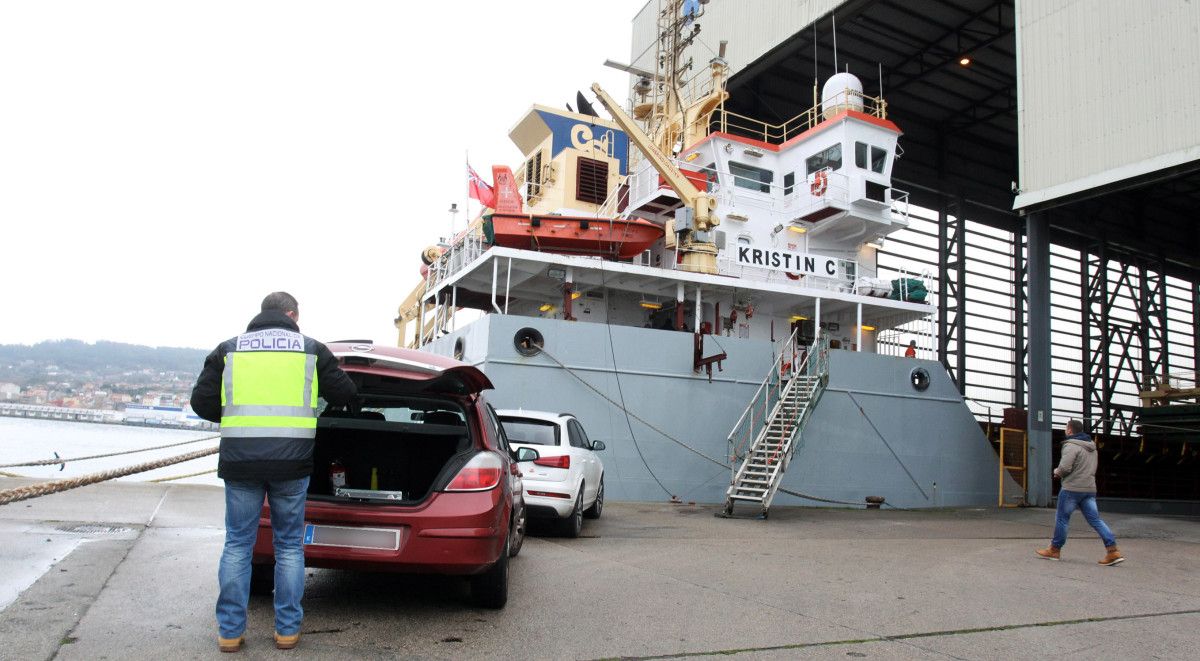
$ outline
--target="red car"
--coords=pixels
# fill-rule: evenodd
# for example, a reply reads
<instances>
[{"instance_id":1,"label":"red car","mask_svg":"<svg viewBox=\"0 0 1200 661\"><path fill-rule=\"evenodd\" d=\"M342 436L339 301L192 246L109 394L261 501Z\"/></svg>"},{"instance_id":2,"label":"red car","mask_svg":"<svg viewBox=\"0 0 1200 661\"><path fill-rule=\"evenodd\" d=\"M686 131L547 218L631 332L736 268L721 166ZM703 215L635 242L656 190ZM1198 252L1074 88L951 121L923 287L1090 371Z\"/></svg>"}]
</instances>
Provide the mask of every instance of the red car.
<instances>
[{"instance_id":1,"label":"red car","mask_svg":"<svg viewBox=\"0 0 1200 661\"><path fill-rule=\"evenodd\" d=\"M358 403L347 408L325 407L319 411L314 463L305 512L305 566L314 567L469 576L472 600L481 607L502 608L507 600L509 559L519 551L524 535L525 516L517 462L537 459L537 451L511 451L499 420L481 392L493 386L481 371L452 359L416 351L358 343L332 343L328 346L358 387ZM264 503L253 555L252 586L257 593L269 591L273 578L273 553L268 506Z\"/></svg>"}]
</instances>

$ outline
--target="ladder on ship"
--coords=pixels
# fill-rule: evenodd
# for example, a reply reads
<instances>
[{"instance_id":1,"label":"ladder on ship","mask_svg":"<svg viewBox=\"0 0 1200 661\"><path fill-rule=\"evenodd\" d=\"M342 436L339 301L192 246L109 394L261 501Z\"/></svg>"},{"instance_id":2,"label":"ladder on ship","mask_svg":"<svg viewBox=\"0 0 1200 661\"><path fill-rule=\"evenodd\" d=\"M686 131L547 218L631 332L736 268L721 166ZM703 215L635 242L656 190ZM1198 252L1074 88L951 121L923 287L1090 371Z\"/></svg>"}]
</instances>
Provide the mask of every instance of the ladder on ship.
<instances>
[{"instance_id":1,"label":"ladder on ship","mask_svg":"<svg viewBox=\"0 0 1200 661\"><path fill-rule=\"evenodd\" d=\"M827 381L827 344L819 337L807 351L801 352L792 349L781 352L764 381L728 437L732 463L736 466L728 489L724 512L728 517L738 502L753 504L761 509L761 515L765 518L792 458L803 437L804 429ZM785 347L796 347L796 333L794 332Z\"/></svg>"}]
</instances>

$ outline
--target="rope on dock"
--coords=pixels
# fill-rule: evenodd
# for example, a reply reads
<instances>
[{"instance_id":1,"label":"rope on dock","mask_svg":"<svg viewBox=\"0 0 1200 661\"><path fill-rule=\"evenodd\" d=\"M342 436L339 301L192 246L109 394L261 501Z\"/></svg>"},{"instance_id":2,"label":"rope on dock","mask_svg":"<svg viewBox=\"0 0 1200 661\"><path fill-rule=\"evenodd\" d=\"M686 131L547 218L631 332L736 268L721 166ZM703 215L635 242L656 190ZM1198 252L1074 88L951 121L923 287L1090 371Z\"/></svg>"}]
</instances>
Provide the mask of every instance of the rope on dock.
<instances>
[{"instance_id":1,"label":"rope on dock","mask_svg":"<svg viewBox=\"0 0 1200 661\"><path fill-rule=\"evenodd\" d=\"M148 482L161 483L184 479L214 473L219 469L212 469L186 474L154 479Z\"/></svg>"},{"instance_id":2,"label":"rope on dock","mask_svg":"<svg viewBox=\"0 0 1200 661\"><path fill-rule=\"evenodd\" d=\"M136 473L143 472L215 454L220 451L218 445L213 447L175 456L117 469L99 472L64 480L47 482L0 491L0 505L68 490Z\"/></svg>"},{"instance_id":3,"label":"rope on dock","mask_svg":"<svg viewBox=\"0 0 1200 661\"><path fill-rule=\"evenodd\" d=\"M0 468L24 467L56 465L72 462L100 458L105 458L175 447L220 438L219 434L216 434L181 442L150 447L79 457L46 459L20 463L0 464Z\"/></svg>"}]
</instances>

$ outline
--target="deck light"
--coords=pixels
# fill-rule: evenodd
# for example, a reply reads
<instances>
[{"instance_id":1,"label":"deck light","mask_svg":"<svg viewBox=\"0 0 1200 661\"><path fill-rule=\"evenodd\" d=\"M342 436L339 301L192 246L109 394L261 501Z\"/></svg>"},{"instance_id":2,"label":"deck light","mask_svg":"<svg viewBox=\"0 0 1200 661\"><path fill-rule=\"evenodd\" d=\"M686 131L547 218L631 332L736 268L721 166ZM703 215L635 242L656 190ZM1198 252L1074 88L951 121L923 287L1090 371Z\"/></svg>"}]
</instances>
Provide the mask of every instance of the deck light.
<instances>
[{"instance_id":1,"label":"deck light","mask_svg":"<svg viewBox=\"0 0 1200 661\"><path fill-rule=\"evenodd\" d=\"M552 311L555 307L551 304L547 303L539 306L539 311L544 313Z\"/></svg>"},{"instance_id":2,"label":"deck light","mask_svg":"<svg viewBox=\"0 0 1200 661\"><path fill-rule=\"evenodd\" d=\"M800 315L792 315L790 319L792 322L801 321L805 321L809 319L808 317Z\"/></svg>"},{"instance_id":3,"label":"deck light","mask_svg":"<svg viewBox=\"0 0 1200 661\"><path fill-rule=\"evenodd\" d=\"M579 298L582 296L582 292L578 291L573 291L571 294L571 300L574 300Z\"/></svg>"},{"instance_id":4,"label":"deck light","mask_svg":"<svg viewBox=\"0 0 1200 661\"><path fill-rule=\"evenodd\" d=\"M654 301L648 301L643 299L639 303L640 307L650 310L659 310L662 308L662 304L658 302Z\"/></svg>"},{"instance_id":5,"label":"deck light","mask_svg":"<svg viewBox=\"0 0 1200 661\"><path fill-rule=\"evenodd\" d=\"M959 60L959 65L966 67L972 63L972 59L968 56L964 55Z\"/></svg>"},{"instance_id":6,"label":"deck light","mask_svg":"<svg viewBox=\"0 0 1200 661\"><path fill-rule=\"evenodd\" d=\"M791 225L787 227L789 231L799 234L804 234L808 231L806 227Z\"/></svg>"},{"instance_id":7,"label":"deck light","mask_svg":"<svg viewBox=\"0 0 1200 661\"><path fill-rule=\"evenodd\" d=\"M875 326L867 325L862 325L861 328L864 331L875 331L876 327Z\"/></svg>"}]
</instances>

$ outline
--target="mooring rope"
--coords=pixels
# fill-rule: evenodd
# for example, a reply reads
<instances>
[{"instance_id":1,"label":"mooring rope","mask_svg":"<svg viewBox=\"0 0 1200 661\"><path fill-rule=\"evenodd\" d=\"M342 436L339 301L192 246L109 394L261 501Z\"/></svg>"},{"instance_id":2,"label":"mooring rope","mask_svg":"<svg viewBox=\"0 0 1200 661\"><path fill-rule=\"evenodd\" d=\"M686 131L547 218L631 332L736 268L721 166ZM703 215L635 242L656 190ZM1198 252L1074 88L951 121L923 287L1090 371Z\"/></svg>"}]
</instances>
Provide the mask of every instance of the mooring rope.
<instances>
[{"instance_id":1,"label":"mooring rope","mask_svg":"<svg viewBox=\"0 0 1200 661\"><path fill-rule=\"evenodd\" d=\"M174 447L220 438L219 434L176 443L136 449L79 457L46 459L20 463L0 464L0 468L25 467L56 465L77 461L118 456Z\"/></svg>"},{"instance_id":2,"label":"mooring rope","mask_svg":"<svg viewBox=\"0 0 1200 661\"><path fill-rule=\"evenodd\" d=\"M160 483L200 476L217 472L217 468L186 474L154 479L148 482Z\"/></svg>"},{"instance_id":3,"label":"mooring rope","mask_svg":"<svg viewBox=\"0 0 1200 661\"><path fill-rule=\"evenodd\" d=\"M213 447L131 466L94 473L74 478L36 484L0 491L0 505L68 490L136 473L143 472L215 454L219 451L218 445Z\"/></svg>"}]
</instances>

